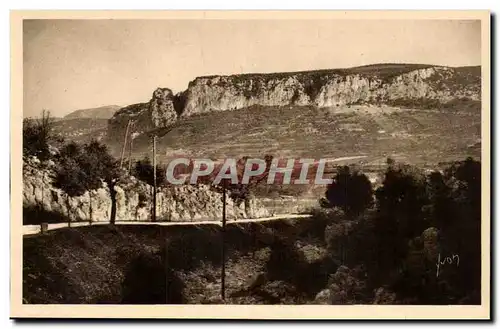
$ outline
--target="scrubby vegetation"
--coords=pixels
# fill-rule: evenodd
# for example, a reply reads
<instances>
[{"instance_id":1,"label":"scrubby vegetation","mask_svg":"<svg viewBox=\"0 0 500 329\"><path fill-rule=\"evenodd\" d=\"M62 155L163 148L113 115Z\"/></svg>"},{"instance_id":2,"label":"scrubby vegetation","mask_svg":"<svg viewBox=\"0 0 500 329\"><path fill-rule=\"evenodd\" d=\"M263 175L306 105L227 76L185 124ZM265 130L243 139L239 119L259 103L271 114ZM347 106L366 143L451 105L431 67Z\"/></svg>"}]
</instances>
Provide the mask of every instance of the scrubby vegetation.
<instances>
[{"instance_id":1,"label":"scrubby vegetation","mask_svg":"<svg viewBox=\"0 0 500 329\"><path fill-rule=\"evenodd\" d=\"M114 228L98 227L59 230L43 236L25 238L24 261L25 303L197 303L286 304L323 303L332 304L480 304L481 259L480 163L470 158L453 164L445 170L427 173L414 167L389 161L382 184L373 192L371 203L367 200L368 190L362 172L342 167L329 188L323 203L327 208L314 210L310 219L281 220L262 223L231 224L226 227L226 300L220 299L221 234L219 225L194 227L145 227L138 226ZM346 186L341 193L337 192L345 182L354 182L358 189Z\"/></svg>"},{"instance_id":2,"label":"scrubby vegetation","mask_svg":"<svg viewBox=\"0 0 500 329\"><path fill-rule=\"evenodd\" d=\"M65 118L54 122L53 127L53 131L66 139L80 143L89 143L92 139L103 140L106 135L108 119L98 118L73 118L71 119Z\"/></svg>"},{"instance_id":3,"label":"scrubby vegetation","mask_svg":"<svg viewBox=\"0 0 500 329\"><path fill-rule=\"evenodd\" d=\"M337 168L331 184L319 202L324 208L311 210L312 219L274 221L263 224L254 223L230 225L226 228L227 270L227 292L225 302L219 296L222 239L219 226L164 228L153 227L117 228L110 227L67 229L35 237L25 237L24 260L24 298L27 303L305 303L350 304L362 303L391 304L479 304L481 296L481 163L471 158L442 165L442 169L432 171L388 160L381 184L374 189L367 176L357 167L342 166ZM41 119L27 119L23 128L23 155L56 163L55 184L71 196L84 194L87 190L99 188L105 181L113 194L113 186L120 177L120 170L105 146L95 140L85 144L67 143L54 148L50 145L62 142L52 130L52 120L47 112ZM229 197L241 202L254 193L272 193L259 183L267 177L267 172L253 178L249 185L233 184L226 179L220 182L214 189L226 188ZM149 184L153 183L153 165L146 158L135 163L133 175ZM36 222L63 221L65 214L55 214L36 208L26 210L26 215ZM422 125L403 113L393 113L408 127ZM242 157L236 164L240 181L247 157ZM157 170L158 185L164 184L165 169L161 165ZM116 203L112 193L112 208L110 222L114 222ZM346 124L353 114L336 117ZM219 167L205 183L212 184ZM268 168L273 156L265 156Z\"/></svg>"},{"instance_id":4,"label":"scrubby vegetation","mask_svg":"<svg viewBox=\"0 0 500 329\"><path fill-rule=\"evenodd\" d=\"M410 166L392 164L387 168L382 186L376 190L376 204L374 208L367 211L353 220L336 222L327 228L325 235L329 249L341 263L349 268L364 267L364 281L370 288L384 287L385 293L394 294L397 303L441 304L480 303L481 243L480 225L481 221L480 163L470 158L464 161L456 163L442 173L436 171L427 175ZM443 262L447 256L454 262ZM349 197L357 198L356 193L351 193Z\"/></svg>"}]
</instances>

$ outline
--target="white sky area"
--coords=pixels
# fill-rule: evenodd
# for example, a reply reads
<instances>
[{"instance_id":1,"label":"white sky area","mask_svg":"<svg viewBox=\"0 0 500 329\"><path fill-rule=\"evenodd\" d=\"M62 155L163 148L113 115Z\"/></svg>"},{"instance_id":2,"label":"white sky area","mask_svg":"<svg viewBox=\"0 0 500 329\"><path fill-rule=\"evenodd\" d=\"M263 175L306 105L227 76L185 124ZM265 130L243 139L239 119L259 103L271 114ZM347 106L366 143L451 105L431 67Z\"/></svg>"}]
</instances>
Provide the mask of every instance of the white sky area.
<instances>
[{"instance_id":1,"label":"white sky area","mask_svg":"<svg viewBox=\"0 0 500 329\"><path fill-rule=\"evenodd\" d=\"M125 105L148 101L156 87L167 87L176 92L186 89L189 82L198 76L208 75L311 70L316 69L341 68L380 63L416 63L455 66L480 65L481 53L480 35L481 31L480 21L437 20L210 20L32 20L24 22L23 40L24 50L24 116L38 116L43 109L50 110L53 116L63 116L77 109L91 108L106 105Z\"/></svg>"}]
</instances>

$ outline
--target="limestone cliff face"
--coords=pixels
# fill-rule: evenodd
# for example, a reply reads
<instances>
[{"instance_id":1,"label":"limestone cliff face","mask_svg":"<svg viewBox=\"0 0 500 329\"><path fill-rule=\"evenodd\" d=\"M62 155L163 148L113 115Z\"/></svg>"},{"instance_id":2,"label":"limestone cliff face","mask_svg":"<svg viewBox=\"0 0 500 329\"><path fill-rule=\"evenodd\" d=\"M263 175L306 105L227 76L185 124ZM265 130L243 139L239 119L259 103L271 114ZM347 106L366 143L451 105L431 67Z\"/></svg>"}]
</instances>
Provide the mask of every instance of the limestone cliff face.
<instances>
[{"instance_id":1,"label":"limestone cliff face","mask_svg":"<svg viewBox=\"0 0 500 329\"><path fill-rule=\"evenodd\" d=\"M109 221L111 208L111 201L108 188L105 184L97 190L93 190L78 197L68 197L66 193L52 185L54 164L50 162L42 164L35 158L26 159L23 168L23 207L42 207L45 211L54 212L68 217L73 221L89 221L92 216L92 221ZM221 194L213 191L206 185L198 186L183 185L160 189L157 198L157 215L159 220L182 221L212 220L217 221L222 218L222 201ZM132 177L124 179L115 187L117 204L117 221L149 221L151 217L152 193L150 186ZM236 205L228 197L227 204L227 218L234 220L244 218L254 218L265 217L270 214L258 201L254 200Z\"/></svg>"},{"instance_id":2,"label":"limestone cliff face","mask_svg":"<svg viewBox=\"0 0 500 329\"><path fill-rule=\"evenodd\" d=\"M469 72L457 69L445 67L427 67L393 76L389 78L363 74L347 74L341 71L336 71L321 73L300 73L284 75L277 75L219 76L198 78L191 83L187 91L186 102L182 115L189 116L196 113L232 110L254 105L271 106L300 105L312 105L320 107L327 107L358 103L390 103L396 100L436 100L443 103L455 98L467 98L475 100L480 100L480 75L475 77Z\"/></svg>"},{"instance_id":3,"label":"limestone cliff face","mask_svg":"<svg viewBox=\"0 0 500 329\"><path fill-rule=\"evenodd\" d=\"M240 75L199 77L190 82L187 90L175 95L168 88L160 88L155 91L152 98L148 103L131 105L120 110L109 120L108 131L108 141L118 138L120 144L129 118L135 122L132 131L139 133L158 128L169 126L180 118L215 111L229 111L257 105L264 106L285 106L294 105L303 106L332 107L360 103L417 106L426 102L438 104L462 98L479 101L481 96L481 80L480 67L467 67L457 68L423 65L386 64L346 69L329 70L268 74L246 74Z\"/></svg>"}]
</instances>

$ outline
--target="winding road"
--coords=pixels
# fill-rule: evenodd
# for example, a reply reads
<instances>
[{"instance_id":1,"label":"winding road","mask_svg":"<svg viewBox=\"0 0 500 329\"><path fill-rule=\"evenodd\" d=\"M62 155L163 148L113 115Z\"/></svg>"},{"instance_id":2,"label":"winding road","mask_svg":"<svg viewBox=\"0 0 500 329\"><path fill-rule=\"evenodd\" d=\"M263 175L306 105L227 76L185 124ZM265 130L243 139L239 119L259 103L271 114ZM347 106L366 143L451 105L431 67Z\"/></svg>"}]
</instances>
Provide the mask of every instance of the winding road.
<instances>
[{"instance_id":1,"label":"winding road","mask_svg":"<svg viewBox=\"0 0 500 329\"><path fill-rule=\"evenodd\" d=\"M222 226L222 221L207 220L205 221L190 221L168 222L161 222L117 221L114 225L146 225L169 226L179 226L202 225L215 225ZM275 220L289 219L310 218L311 214L281 214L268 217L247 219L227 220L226 225L254 222L263 222ZM41 232L41 225L23 225L23 236L30 235L35 235ZM107 221L98 221L91 224L88 222L72 222L70 227L79 227L101 225L106 225L110 223ZM69 227L67 223L56 223L52 224L48 224L48 230L55 230Z\"/></svg>"}]
</instances>

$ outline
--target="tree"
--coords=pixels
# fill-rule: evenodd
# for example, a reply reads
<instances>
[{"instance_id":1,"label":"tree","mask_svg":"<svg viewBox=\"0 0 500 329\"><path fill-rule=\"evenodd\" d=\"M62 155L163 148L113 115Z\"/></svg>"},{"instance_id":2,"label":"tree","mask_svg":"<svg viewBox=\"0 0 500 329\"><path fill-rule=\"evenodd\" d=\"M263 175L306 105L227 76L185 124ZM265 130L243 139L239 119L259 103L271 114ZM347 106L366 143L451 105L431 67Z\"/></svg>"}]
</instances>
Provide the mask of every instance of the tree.
<instances>
[{"instance_id":1,"label":"tree","mask_svg":"<svg viewBox=\"0 0 500 329\"><path fill-rule=\"evenodd\" d=\"M452 224L443 228L442 232L443 238L442 248L444 252L459 254L461 259L467 259L467 262L462 261L458 270L460 274L454 284L457 290L470 293L475 290L480 296L479 292L481 287L481 163L468 157L466 160L455 163L445 170L444 175L451 190L451 201L453 212L446 214L442 214L447 218L442 218L441 222L446 221Z\"/></svg>"},{"instance_id":2,"label":"tree","mask_svg":"<svg viewBox=\"0 0 500 329\"><path fill-rule=\"evenodd\" d=\"M328 202L323 205L330 207L340 207L347 215L358 215L369 207L373 200L373 192L371 184L367 176L357 171L352 171L348 166L344 166L339 169L332 182L328 187L325 195Z\"/></svg>"},{"instance_id":3,"label":"tree","mask_svg":"<svg viewBox=\"0 0 500 329\"><path fill-rule=\"evenodd\" d=\"M87 179L85 186L89 190L90 204L91 207L91 196L90 191L101 187L103 180L107 184L110 190L110 194L112 201L112 208L110 222L114 224L116 217L116 193L114 188L120 175L117 161L111 156L106 146L95 140L93 140L85 145L83 155L80 161L81 166L86 173Z\"/></svg>"},{"instance_id":4,"label":"tree","mask_svg":"<svg viewBox=\"0 0 500 329\"><path fill-rule=\"evenodd\" d=\"M133 175L142 181L152 186L154 185L154 175L153 166L151 160L147 156L140 160L136 161L133 172ZM165 168L161 165L156 165L156 182L157 186L160 186L166 183L166 172Z\"/></svg>"},{"instance_id":5,"label":"tree","mask_svg":"<svg viewBox=\"0 0 500 329\"><path fill-rule=\"evenodd\" d=\"M50 112L43 110L41 119L29 118L23 119L23 154L26 155L36 156L41 160L46 160L50 157L49 142L53 137L53 132L52 132L54 120L50 116Z\"/></svg>"},{"instance_id":6,"label":"tree","mask_svg":"<svg viewBox=\"0 0 500 329\"><path fill-rule=\"evenodd\" d=\"M425 228L423 209L424 205L428 204L428 200L426 188L426 177L420 172L414 168L408 165L401 165L399 166L391 166L387 168L382 186L377 189L376 193L377 207L380 214L384 217L393 220L396 228L398 228L399 235L410 238L420 234Z\"/></svg>"},{"instance_id":7,"label":"tree","mask_svg":"<svg viewBox=\"0 0 500 329\"><path fill-rule=\"evenodd\" d=\"M425 175L409 165L392 165L387 168L382 186L376 190L377 215L374 221L374 235L376 240L373 248L374 252L372 265L376 267L372 269L374 276L381 277L385 276L392 271L397 271L401 267L408 252L408 240L420 235L427 226L424 210L424 206L428 203Z\"/></svg>"},{"instance_id":8,"label":"tree","mask_svg":"<svg viewBox=\"0 0 500 329\"><path fill-rule=\"evenodd\" d=\"M432 226L436 227L439 229L445 229L453 225L453 221L455 218L455 207L453 203L452 192L453 192L452 188L448 185L448 181L446 177L438 171L434 171L427 176L427 191L430 203L430 218Z\"/></svg>"},{"instance_id":9,"label":"tree","mask_svg":"<svg viewBox=\"0 0 500 329\"><path fill-rule=\"evenodd\" d=\"M83 195L88 189L90 201L90 216L92 221L92 203L90 191L99 188L104 180L109 188L112 205L110 221L113 225L116 218L116 192L114 188L119 177L119 171L117 161L110 155L106 146L97 141L93 140L82 147L73 142L64 146L60 153L59 160L59 168L56 173L55 186L64 190L68 196L76 196Z\"/></svg>"},{"instance_id":10,"label":"tree","mask_svg":"<svg viewBox=\"0 0 500 329\"><path fill-rule=\"evenodd\" d=\"M470 156L464 161L453 163L448 169L445 170L445 176L446 178L454 181L455 185L455 197L460 200L466 202L471 211L470 215L476 217L480 215L481 207L481 163L472 159Z\"/></svg>"},{"instance_id":11,"label":"tree","mask_svg":"<svg viewBox=\"0 0 500 329\"><path fill-rule=\"evenodd\" d=\"M87 164L86 168L94 171L93 177L103 181L108 185L112 205L110 217L110 223L114 224L116 220L116 192L115 187L120 177L120 171L117 160L112 157L106 145L94 140L85 146L85 149L88 162L83 162L84 165Z\"/></svg>"},{"instance_id":12,"label":"tree","mask_svg":"<svg viewBox=\"0 0 500 329\"><path fill-rule=\"evenodd\" d=\"M393 286L401 297L415 298L420 303L431 304L480 303L481 277L481 216L480 203L481 193L480 189L481 163L469 158L464 161L455 162L443 172L435 171L426 176L427 187L426 191L428 199L423 209L429 209L420 213L421 218L430 218L429 226L418 237L407 239L405 245L409 246L405 260L403 260L404 270ZM449 257L460 265L453 268L442 266L439 271L439 275L436 274L436 262L443 262L445 257ZM422 223L417 221L414 225L418 226ZM384 258L389 258L387 252Z\"/></svg>"},{"instance_id":13,"label":"tree","mask_svg":"<svg viewBox=\"0 0 500 329\"><path fill-rule=\"evenodd\" d=\"M86 175L80 166L79 162L81 154L81 148L78 144L71 142L63 147L59 156L59 165L55 177L54 186L63 190L67 194L66 201L68 212L68 226L70 225L69 202L69 197L79 196L85 193L86 189L85 187Z\"/></svg>"}]
</instances>

